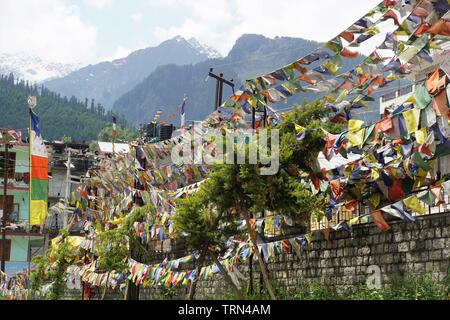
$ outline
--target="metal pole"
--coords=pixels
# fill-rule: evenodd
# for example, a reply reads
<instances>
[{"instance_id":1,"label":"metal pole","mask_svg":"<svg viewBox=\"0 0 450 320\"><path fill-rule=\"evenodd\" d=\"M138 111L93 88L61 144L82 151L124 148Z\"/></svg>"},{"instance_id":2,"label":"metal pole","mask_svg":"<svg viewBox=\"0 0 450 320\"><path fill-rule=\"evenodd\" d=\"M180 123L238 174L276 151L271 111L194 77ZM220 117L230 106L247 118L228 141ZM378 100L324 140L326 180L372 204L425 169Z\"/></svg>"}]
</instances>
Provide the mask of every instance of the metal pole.
<instances>
[{"instance_id":1,"label":"metal pole","mask_svg":"<svg viewBox=\"0 0 450 320\"><path fill-rule=\"evenodd\" d=\"M219 94L220 80L218 79L216 79L216 85L215 102L215 110L217 110L219 105Z\"/></svg>"},{"instance_id":2,"label":"metal pole","mask_svg":"<svg viewBox=\"0 0 450 320\"><path fill-rule=\"evenodd\" d=\"M256 109L252 107L252 129L255 130L256 128Z\"/></svg>"},{"instance_id":3,"label":"metal pole","mask_svg":"<svg viewBox=\"0 0 450 320\"><path fill-rule=\"evenodd\" d=\"M220 81L219 92L219 102L218 100L217 108L218 108L222 105L223 93L223 82L222 80ZM221 79L223 78L223 73L221 73L220 76Z\"/></svg>"},{"instance_id":4,"label":"metal pole","mask_svg":"<svg viewBox=\"0 0 450 320\"><path fill-rule=\"evenodd\" d=\"M68 201L69 197L70 183L71 179L70 178L71 172L70 168L71 164L71 151L69 147L68 149L68 159L67 164L66 181L65 196L66 204L67 204L70 202Z\"/></svg>"},{"instance_id":5,"label":"metal pole","mask_svg":"<svg viewBox=\"0 0 450 320\"><path fill-rule=\"evenodd\" d=\"M5 272L6 250L6 225L7 219L6 221L7 209L7 183L8 179L9 157L9 144L5 142L5 153L4 166L3 199L3 204L2 209L3 207L2 226L2 248L1 271Z\"/></svg>"},{"instance_id":6,"label":"metal pole","mask_svg":"<svg viewBox=\"0 0 450 320\"><path fill-rule=\"evenodd\" d=\"M263 122L264 120L264 127L266 128L268 126L267 121L267 107L264 107L264 115L263 120L264 118Z\"/></svg>"}]
</instances>

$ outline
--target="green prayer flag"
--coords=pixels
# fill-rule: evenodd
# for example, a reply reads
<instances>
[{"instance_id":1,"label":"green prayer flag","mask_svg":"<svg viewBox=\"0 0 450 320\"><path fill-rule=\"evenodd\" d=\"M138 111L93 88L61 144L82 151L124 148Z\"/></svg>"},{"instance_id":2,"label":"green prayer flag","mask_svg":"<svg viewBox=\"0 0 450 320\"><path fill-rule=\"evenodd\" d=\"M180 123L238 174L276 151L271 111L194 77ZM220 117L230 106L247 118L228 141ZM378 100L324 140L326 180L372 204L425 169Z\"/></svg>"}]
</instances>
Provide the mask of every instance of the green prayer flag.
<instances>
[{"instance_id":1,"label":"green prayer flag","mask_svg":"<svg viewBox=\"0 0 450 320\"><path fill-rule=\"evenodd\" d=\"M413 163L419 167L426 171L430 171L432 169L430 165L424 161L419 152L417 152L413 155L412 159Z\"/></svg>"},{"instance_id":2,"label":"green prayer flag","mask_svg":"<svg viewBox=\"0 0 450 320\"><path fill-rule=\"evenodd\" d=\"M414 95L416 102L416 107L420 109L424 109L429 106L432 101L432 98L425 86L425 84L421 84L416 90Z\"/></svg>"}]
</instances>

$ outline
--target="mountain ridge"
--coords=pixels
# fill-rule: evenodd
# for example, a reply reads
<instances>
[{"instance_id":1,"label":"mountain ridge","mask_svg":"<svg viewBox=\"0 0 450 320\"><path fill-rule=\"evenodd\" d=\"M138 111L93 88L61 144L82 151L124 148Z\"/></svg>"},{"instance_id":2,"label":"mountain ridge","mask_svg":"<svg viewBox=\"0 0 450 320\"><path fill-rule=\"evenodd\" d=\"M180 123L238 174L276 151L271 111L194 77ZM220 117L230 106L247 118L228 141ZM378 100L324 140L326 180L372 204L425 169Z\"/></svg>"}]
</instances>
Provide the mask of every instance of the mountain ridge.
<instances>
[{"instance_id":1,"label":"mountain ridge","mask_svg":"<svg viewBox=\"0 0 450 320\"><path fill-rule=\"evenodd\" d=\"M150 75L158 66L169 64L187 65L197 63L209 59L211 55L219 54L210 48L202 45L194 39L190 41L178 36L163 42L157 46L138 50L133 52L126 57L110 61L104 61L97 64L91 64L80 69L62 78L43 82L44 85L51 90L67 96L75 96L79 99L92 98L99 102L109 110L115 101L123 94L130 90L146 77Z\"/></svg>"},{"instance_id":2,"label":"mountain ridge","mask_svg":"<svg viewBox=\"0 0 450 320\"><path fill-rule=\"evenodd\" d=\"M166 65L158 67L151 75L146 78L134 88L120 97L113 105L113 111L123 113L127 118L128 122L135 125L141 124L143 120L151 118L157 110L164 110L162 118L174 111L182 99L184 93L188 93L189 99L186 107L187 119L194 120L202 120L214 110L215 81L211 79L204 82L210 68L214 68L216 74L223 73L227 79L233 79L237 90L244 80L268 73L288 64L320 47L321 43L300 38L282 37L269 38L261 35L253 34L244 34L237 41L226 57L218 59L211 59L189 66ZM310 92L304 92L289 98L283 103L279 103L273 107L282 108L287 104L301 103L305 98L309 101L321 96ZM345 60L342 68L343 72L349 71L364 58L361 56L351 61ZM232 94L231 88L224 86L223 100ZM178 115L172 119L172 123L178 126L180 117ZM317 66L316 62L308 67L313 68Z\"/></svg>"},{"instance_id":3,"label":"mountain ridge","mask_svg":"<svg viewBox=\"0 0 450 320\"><path fill-rule=\"evenodd\" d=\"M81 64L69 64L47 61L39 57L23 53L0 53L0 74L8 75L11 73L16 77L32 83L38 83L46 80L64 77L80 68Z\"/></svg>"}]
</instances>

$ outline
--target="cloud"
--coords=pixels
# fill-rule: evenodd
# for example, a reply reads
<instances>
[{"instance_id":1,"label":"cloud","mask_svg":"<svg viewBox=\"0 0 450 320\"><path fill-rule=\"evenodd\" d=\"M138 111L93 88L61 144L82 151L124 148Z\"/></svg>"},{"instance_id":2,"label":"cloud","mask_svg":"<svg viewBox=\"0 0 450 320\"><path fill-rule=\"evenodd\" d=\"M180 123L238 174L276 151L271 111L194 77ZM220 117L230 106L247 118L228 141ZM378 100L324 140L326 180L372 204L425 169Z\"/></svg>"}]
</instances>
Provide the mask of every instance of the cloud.
<instances>
[{"instance_id":1,"label":"cloud","mask_svg":"<svg viewBox=\"0 0 450 320\"><path fill-rule=\"evenodd\" d=\"M111 7L113 3L113 0L83 0L83 1L87 6L98 9L102 9Z\"/></svg>"},{"instance_id":2,"label":"cloud","mask_svg":"<svg viewBox=\"0 0 450 320\"><path fill-rule=\"evenodd\" d=\"M75 6L70 6L59 0L23 0L19 1L13 0L1 0L0 5L0 52L15 53L23 52L28 54L37 56L50 61L68 63L85 63L95 59L95 55L97 31L95 27L87 24L82 21L79 14L79 8Z\"/></svg>"},{"instance_id":3,"label":"cloud","mask_svg":"<svg viewBox=\"0 0 450 320\"><path fill-rule=\"evenodd\" d=\"M139 24L141 23L143 18L143 14L141 12L137 12L133 14L130 17L131 19L134 23Z\"/></svg>"},{"instance_id":4,"label":"cloud","mask_svg":"<svg viewBox=\"0 0 450 320\"><path fill-rule=\"evenodd\" d=\"M153 7L166 10L171 7L182 7L186 12L186 18L177 25L173 25L166 28L160 27L153 29L153 36L160 41L178 35L186 37L196 37L201 41L214 47L225 56L238 38L245 33L253 33L262 34L269 37L280 36L289 36L321 41L326 41L337 35L338 32L345 29L380 2L380 0L343 0L339 1L331 0L302 1L294 0L275 1L271 0L255 0L251 1L233 0L215 0L213 6L209 0L182 1L178 0L148 0L147 2Z\"/></svg>"}]
</instances>

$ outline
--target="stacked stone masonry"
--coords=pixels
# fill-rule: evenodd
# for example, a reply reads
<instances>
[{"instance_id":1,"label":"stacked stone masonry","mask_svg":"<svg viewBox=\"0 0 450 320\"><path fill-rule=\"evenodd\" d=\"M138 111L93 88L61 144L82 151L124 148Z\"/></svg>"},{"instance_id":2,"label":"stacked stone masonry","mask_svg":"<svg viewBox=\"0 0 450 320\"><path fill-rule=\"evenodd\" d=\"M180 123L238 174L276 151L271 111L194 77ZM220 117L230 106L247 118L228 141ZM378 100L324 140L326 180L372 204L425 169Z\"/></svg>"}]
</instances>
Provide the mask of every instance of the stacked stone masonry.
<instances>
[{"instance_id":1,"label":"stacked stone masonry","mask_svg":"<svg viewBox=\"0 0 450 320\"><path fill-rule=\"evenodd\" d=\"M390 221L391 229L384 234L373 223L354 226L352 234L342 231L332 232L331 247L324 238L322 232L318 231L313 233L312 242L309 251L302 250L300 258L294 253L277 255L267 265L270 278L277 290L289 292L305 281L320 281L326 285L349 286L357 286L365 282L369 275L368 270L369 266L376 266L380 268L383 282L398 276L427 274L432 275L439 279L446 277L449 268L450 250L450 213L445 213L419 217L415 223L410 223L398 220ZM208 279L200 279L197 286L196 299L223 299L232 291L219 273ZM160 288L140 288L139 299L161 299L165 298L186 299L188 294L189 286L184 286L180 284L171 290L164 290ZM261 286L258 263L253 261L253 285L255 291ZM160 262L167 256L170 260L184 255L154 255L150 263ZM240 265L239 269L245 277L249 280L249 266L248 262L244 265ZM188 264L182 269L194 269L194 264ZM118 294L116 298L123 299L123 294ZM250 283L240 283L246 288Z\"/></svg>"}]
</instances>

